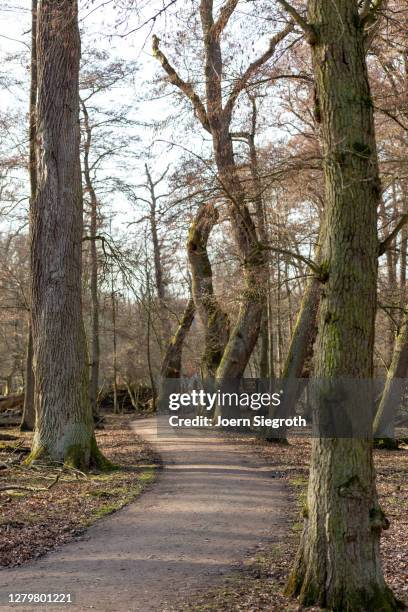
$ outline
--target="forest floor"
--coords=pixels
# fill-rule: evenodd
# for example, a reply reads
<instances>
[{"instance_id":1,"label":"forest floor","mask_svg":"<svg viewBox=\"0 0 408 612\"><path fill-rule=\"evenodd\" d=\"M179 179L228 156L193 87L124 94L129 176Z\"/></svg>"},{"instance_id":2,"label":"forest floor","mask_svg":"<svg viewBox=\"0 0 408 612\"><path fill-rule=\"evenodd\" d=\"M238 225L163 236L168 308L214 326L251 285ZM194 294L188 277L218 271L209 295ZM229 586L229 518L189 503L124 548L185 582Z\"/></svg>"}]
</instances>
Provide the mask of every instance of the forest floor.
<instances>
[{"instance_id":1,"label":"forest floor","mask_svg":"<svg viewBox=\"0 0 408 612\"><path fill-rule=\"evenodd\" d=\"M134 431L149 442L161 453L164 469L158 471L157 481L134 503L92 525L82 537L39 559L16 568L5 568L0 574L0 601L5 609L38 610L34 605L4 605L10 593L71 593L75 602L70 609L79 611L93 609L111 612L148 612L170 610L173 604L180 608L192 592L205 592L217 584L236 567L240 567L268 542L283 542L290 525L287 521L287 493L284 483L268 465L245 444L216 437L179 437L175 435L159 436L153 419L134 421ZM48 611L61 609L61 605L43 607Z\"/></svg>"},{"instance_id":2,"label":"forest floor","mask_svg":"<svg viewBox=\"0 0 408 612\"><path fill-rule=\"evenodd\" d=\"M228 612L232 611L253 612L264 611L279 612L284 610L295 612L320 610L320 608L302 607L282 595L296 553L300 535L303 525L302 512L306 499L311 444L309 440L291 438L289 446L267 444L256 438L247 438L244 442L252 444L254 452L260 455L265 462L276 470L276 474L286 482L290 491L287 509L287 521L290 526L284 542L267 544L247 561L245 566L225 577L223 584L206 592L202 597L193 597L181 608L173 609L179 611L210 612ZM408 607L408 447L404 446L397 451L375 450L374 457L377 474L377 482L380 504L390 522L390 529L383 532L381 544L383 565L387 583L400 601Z\"/></svg>"},{"instance_id":3,"label":"forest floor","mask_svg":"<svg viewBox=\"0 0 408 612\"><path fill-rule=\"evenodd\" d=\"M32 434L21 432L17 429L0 429L0 567L20 565L49 551L77 537L96 520L117 510L136 498L155 477L155 469L159 463L159 457L147 442L134 434L129 425L131 419L129 415L108 416L104 428L96 432L98 444L103 453L115 466L114 470L101 473L96 472L85 474L79 471L60 467L50 468L37 463L35 467L27 468L21 463L30 449Z\"/></svg>"},{"instance_id":4,"label":"forest floor","mask_svg":"<svg viewBox=\"0 0 408 612\"><path fill-rule=\"evenodd\" d=\"M310 442L294 438L289 446L267 445L254 438L231 436L225 438L183 437L158 437L152 419L136 421L131 427L149 443L143 443L129 428L129 417L115 417L116 425L110 418L105 430L98 432L99 444L110 459L127 467L112 473L118 479L91 482L98 474L86 479L80 475L64 475L49 491L36 493L21 492L24 496L2 495L2 544L3 564L21 563L71 539L75 540L43 558L0 573L0 604L5 605L7 592L71 592L75 599L74 610L139 611L183 611L293 611L303 609L282 596L282 589L293 561L302 524L301 511L305 499ZM401 600L408 597L408 448L397 452L375 451L380 501L392 525L381 540L387 581ZM96 524L83 534L84 527L96 518L114 510L136 496L150 479L157 456L150 443L161 454L164 466L153 487L148 487L138 501ZM47 486L44 478L31 482L30 486ZM20 611L40 608L18 605ZM7 527L7 521L25 524ZM47 612L62 607L46 606ZM11 552L10 543L14 543L16 553Z\"/></svg>"}]
</instances>

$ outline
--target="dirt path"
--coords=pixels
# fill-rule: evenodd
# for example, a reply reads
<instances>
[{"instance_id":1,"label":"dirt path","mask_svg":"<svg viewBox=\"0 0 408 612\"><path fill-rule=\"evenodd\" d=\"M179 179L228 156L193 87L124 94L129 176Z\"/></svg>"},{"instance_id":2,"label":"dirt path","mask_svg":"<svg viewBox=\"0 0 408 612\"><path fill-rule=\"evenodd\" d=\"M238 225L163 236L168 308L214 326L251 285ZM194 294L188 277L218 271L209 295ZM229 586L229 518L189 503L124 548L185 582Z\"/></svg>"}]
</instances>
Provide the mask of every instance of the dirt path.
<instances>
[{"instance_id":1,"label":"dirt path","mask_svg":"<svg viewBox=\"0 0 408 612\"><path fill-rule=\"evenodd\" d=\"M80 541L73 542L37 561L20 568L0 571L1 609L38 610L53 610L65 608L77 611L93 609L110 612L163 611L194 590L203 589L215 583L264 539L279 540L285 532L285 493L281 482L273 478L273 470L265 466L244 446L223 441L219 438L188 437L157 437L153 419L134 422L135 431L156 445L163 459L164 469L159 473L157 482L134 503L91 527ZM76 604L69 606L9 605L7 595L11 593L72 593Z\"/></svg>"}]
</instances>

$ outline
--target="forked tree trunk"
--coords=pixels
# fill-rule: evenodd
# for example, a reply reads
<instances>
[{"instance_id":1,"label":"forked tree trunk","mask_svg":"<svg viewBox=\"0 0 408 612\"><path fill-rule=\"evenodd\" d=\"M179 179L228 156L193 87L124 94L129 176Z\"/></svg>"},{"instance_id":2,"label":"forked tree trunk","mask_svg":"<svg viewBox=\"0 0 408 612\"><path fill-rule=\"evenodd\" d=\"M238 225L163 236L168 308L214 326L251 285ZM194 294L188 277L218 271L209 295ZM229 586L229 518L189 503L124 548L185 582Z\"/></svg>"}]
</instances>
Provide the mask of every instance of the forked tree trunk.
<instances>
[{"instance_id":1,"label":"forked tree trunk","mask_svg":"<svg viewBox=\"0 0 408 612\"><path fill-rule=\"evenodd\" d=\"M69 0L40 0L38 8L38 50L37 154L38 164L36 197L32 205L31 218L32 313L35 385L36 427L32 450L28 463L41 456L86 469L93 463L104 464L96 445L92 413L89 400L86 340L82 316L81 282L82 268L82 235L83 219L80 161L79 96L78 80L80 53L77 2Z\"/></svg>"},{"instance_id":2,"label":"forked tree trunk","mask_svg":"<svg viewBox=\"0 0 408 612\"><path fill-rule=\"evenodd\" d=\"M36 111L38 79L37 68L37 0L32 0L31 19L32 19L31 36L31 51L30 84L29 119L29 165L30 187L30 208L35 197L37 181L36 142ZM28 338L26 356L26 364L23 413L20 428L23 431L33 431L35 424L34 389L33 351L31 313L29 311Z\"/></svg>"},{"instance_id":3,"label":"forked tree trunk","mask_svg":"<svg viewBox=\"0 0 408 612\"><path fill-rule=\"evenodd\" d=\"M262 193L262 183L260 175L257 151L255 141L257 126L257 119L258 115L257 110L256 97L248 92L246 93L250 99L252 107L251 128L251 132L241 132L237 133L237 137L243 139L247 142L249 150L250 169L252 182L253 191L252 198L255 210L256 222L260 242L265 246L268 242L268 234L265 219L265 214L264 203ZM270 372L269 364L270 344L270 328L269 311L270 293L269 270L269 258L265 256L265 275L266 279L265 286L265 301L263 305L259 338L260 342L259 367L259 374L261 379L268 379Z\"/></svg>"},{"instance_id":4,"label":"forked tree trunk","mask_svg":"<svg viewBox=\"0 0 408 612\"><path fill-rule=\"evenodd\" d=\"M234 157L232 141L228 124L221 129L213 130L213 139L216 162L220 181L227 194L231 194L229 207L235 239L242 261L242 271L244 283L243 294L237 321L230 334L229 339L217 372L217 380L220 385L229 380L238 380L243 376L259 335L266 294L266 255L258 239L256 229L249 210L245 203L245 195L237 173ZM215 117L211 119L218 127L218 122Z\"/></svg>"},{"instance_id":5,"label":"forked tree trunk","mask_svg":"<svg viewBox=\"0 0 408 612\"><path fill-rule=\"evenodd\" d=\"M206 95L205 104L196 93L192 85L182 79L159 48L159 39L153 35L153 53L165 70L171 83L175 85L186 95L193 105L195 112L203 127L211 135L219 184L228 202L232 227L242 267L244 286L243 296L236 324L230 334L226 348L216 375L217 381L221 385L228 379L236 380L242 377L258 338L266 290L265 253L259 242L254 222L246 202L246 195L241 182L238 166L235 162L232 139L230 129L234 108L238 97L257 70L273 57L277 46L294 29L291 23L272 38L266 51L250 64L234 84L224 105L225 95L222 79L223 75L223 63L221 37L237 5L237 0L228 1L223 5L215 18L213 0L200 0L200 15L204 48L204 75Z\"/></svg>"},{"instance_id":6,"label":"forked tree trunk","mask_svg":"<svg viewBox=\"0 0 408 612\"><path fill-rule=\"evenodd\" d=\"M325 234L323 238L322 265L327 271L327 280L323 288L318 318L318 336L315 354L315 376L326 381L329 391L339 377L363 381L372 378L378 247L376 215L380 192L373 118L373 109L366 66L364 43L364 25L359 17L357 0L308 0L309 21L314 31L312 54L322 131L326 201ZM379 545L381 530L387 527L387 522L378 504L372 453L372 440L365 438L325 438L320 430L320 437L313 439L305 524L297 557L287 588L287 593L299 596L303 605L317 605L339 611L385 611L397 609L395 599L385 584L381 565ZM348 400L358 414L365 410L365 423L369 415L367 394ZM324 416L329 407L322 388L316 406L318 414Z\"/></svg>"},{"instance_id":7,"label":"forked tree trunk","mask_svg":"<svg viewBox=\"0 0 408 612\"><path fill-rule=\"evenodd\" d=\"M204 351L201 362L203 379L214 379L229 337L229 322L228 317L222 310L214 293L212 278L212 270L207 251L207 244L210 233L218 219L218 212L211 203L202 205L199 209L190 227L187 245L187 249L192 275L192 293L196 309L205 330L205 336Z\"/></svg>"}]
</instances>

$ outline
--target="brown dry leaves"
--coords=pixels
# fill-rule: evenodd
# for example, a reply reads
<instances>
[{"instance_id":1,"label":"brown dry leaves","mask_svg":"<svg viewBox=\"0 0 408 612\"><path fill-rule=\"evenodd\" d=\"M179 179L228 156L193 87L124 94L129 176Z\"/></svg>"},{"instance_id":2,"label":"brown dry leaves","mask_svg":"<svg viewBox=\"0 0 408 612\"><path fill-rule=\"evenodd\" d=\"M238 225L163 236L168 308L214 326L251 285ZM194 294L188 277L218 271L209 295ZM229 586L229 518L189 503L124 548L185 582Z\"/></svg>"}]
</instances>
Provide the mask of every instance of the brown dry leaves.
<instances>
[{"instance_id":1,"label":"brown dry leaves","mask_svg":"<svg viewBox=\"0 0 408 612\"><path fill-rule=\"evenodd\" d=\"M85 475L72 470L67 470L62 473L58 482L48 491L33 492L29 491L0 491L0 566L8 566L19 565L31 559L35 558L81 534L86 527L98 518L119 508L133 499L153 477L153 466L158 460L150 448L128 428L128 417L124 417L108 418L106 428L97 432L98 443L104 455L121 468L110 472ZM31 469L16 465L11 468L0 471L0 486L15 484L32 487L47 487L53 482L60 469L41 468ZM29 436L19 434L17 430L9 431L2 430L3 434L18 435L25 439L25 445L29 444ZM2 453L0 448L0 461L6 461L10 456L10 450Z\"/></svg>"},{"instance_id":2,"label":"brown dry leaves","mask_svg":"<svg viewBox=\"0 0 408 612\"><path fill-rule=\"evenodd\" d=\"M305 495L308 475L308 468L311 446L309 440L291 439L291 446L271 445L265 444L255 439L251 440L255 452L260 453L266 462L274 467L278 476L287 482L289 494L289 504L287 510L287 533L283 535L283 544L265 545L264 550L255 551L250 559L236 572L224 580L223 586L197 596L186 605L186 610L220 612L241 611L250 612L269 611L274 612L307 610L311 612L320 608L304 608L295 601L286 599L282 594L296 551L303 520L301 516L302 499ZM378 489L381 505L391 523L389 530L383 533L382 544L382 556L386 580L399 599L408 600L408 449L402 449L397 452L375 451L375 462L378 475ZM247 438L243 443L249 443Z\"/></svg>"}]
</instances>

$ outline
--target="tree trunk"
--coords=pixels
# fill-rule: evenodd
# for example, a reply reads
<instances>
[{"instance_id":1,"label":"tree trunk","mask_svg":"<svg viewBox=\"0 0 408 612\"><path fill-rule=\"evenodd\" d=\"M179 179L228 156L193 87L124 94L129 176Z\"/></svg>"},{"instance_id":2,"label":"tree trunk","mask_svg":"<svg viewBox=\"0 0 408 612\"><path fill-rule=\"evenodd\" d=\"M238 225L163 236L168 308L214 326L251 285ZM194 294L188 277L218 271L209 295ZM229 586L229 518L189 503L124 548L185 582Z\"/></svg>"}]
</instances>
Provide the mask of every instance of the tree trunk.
<instances>
[{"instance_id":1,"label":"tree trunk","mask_svg":"<svg viewBox=\"0 0 408 612\"><path fill-rule=\"evenodd\" d=\"M292 336L282 375L284 382L301 378L305 373L305 368L308 360L312 358L313 348L317 333L317 315L321 293L321 282L319 278L314 277L309 280L301 305Z\"/></svg>"},{"instance_id":2,"label":"tree trunk","mask_svg":"<svg viewBox=\"0 0 408 612\"><path fill-rule=\"evenodd\" d=\"M315 377L325 382L316 401L316 414L323 418L329 409L333 389L340 378L361 380L361 390L364 380L372 378L378 247L376 215L380 192L372 104L365 59L364 28L359 15L357 0L308 0L309 19L315 35L311 45L323 144L326 203L325 234L323 238L322 265L327 272L318 315L318 336L315 355ZM389 611L397 608L394 597L385 584L381 565L379 545L381 531L388 523L378 504L372 455L372 440L363 438L325 438L319 429L320 437L313 439L305 524L297 557L287 588L287 594L298 595L303 605L317 605L334 610L363 611ZM362 417L366 426L369 422L368 397L363 393L356 393L347 399L355 411L354 418Z\"/></svg>"},{"instance_id":3,"label":"tree trunk","mask_svg":"<svg viewBox=\"0 0 408 612\"><path fill-rule=\"evenodd\" d=\"M271 410L271 418L284 418L293 416L296 404L302 390L302 378L305 374L306 365L313 357L313 348L317 332L317 316L321 292L321 280L313 276L309 281L305 292L292 336L282 375L281 388L283 392L280 406ZM286 443L286 430L283 426L279 432L279 436L276 435L276 430L268 430L265 438L271 442L281 442Z\"/></svg>"},{"instance_id":4,"label":"tree trunk","mask_svg":"<svg viewBox=\"0 0 408 612\"><path fill-rule=\"evenodd\" d=\"M157 397L155 380L153 372L151 352L151 344L152 312L152 297L150 285L150 277L148 268L146 263L147 296L148 303L147 306L147 336L146 340L147 358L147 362L149 375L152 392L152 407L154 411L156 408L156 403Z\"/></svg>"},{"instance_id":5,"label":"tree trunk","mask_svg":"<svg viewBox=\"0 0 408 612\"><path fill-rule=\"evenodd\" d=\"M32 20L31 35L31 51L30 84L29 119L29 165L30 187L30 209L36 194L37 178L36 143L36 111L38 79L37 66L37 0L32 0L32 5L31 16ZM26 356L26 367L24 396L24 405L22 419L20 427L21 431L33 431L35 424L34 391L33 352L32 331L31 312L29 312L28 333L28 340ZM31 222L31 211L30 213L30 224Z\"/></svg>"},{"instance_id":6,"label":"tree trunk","mask_svg":"<svg viewBox=\"0 0 408 612\"><path fill-rule=\"evenodd\" d=\"M37 155L38 163L36 197L33 202L31 212L32 320L35 384L36 430L28 463L42 456L82 468L87 468L93 463L103 465L104 461L96 446L92 413L89 400L86 340L82 316L81 278L82 272L82 199L80 159L79 100L78 84L80 49L77 3L66 0L40 0L38 15L38 50Z\"/></svg>"},{"instance_id":7,"label":"tree trunk","mask_svg":"<svg viewBox=\"0 0 408 612\"><path fill-rule=\"evenodd\" d=\"M386 350L385 357L385 361L388 367L391 363L395 338L395 324L393 316L394 312L393 307L395 306L396 278L394 261L394 257L392 249L392 245L389 246L391 247L386 250L387 288L386 297L387 295L387 302L390 309L390 314L386 318L386 339L385 346ZM387 218L383 199L381 197L379 210L383 225L387 226Z\"/></svg>"},{"instance_id":8,"label":"tree trunk","mask_svg":"<svg viewBox=\"0 0 408 612\"><path fill-rule=\"evenodd\" d=\"M179 379L181 372L182 356L183 344L194 319L195 313L195 306L194 301L191 297L187 304L178 328L168 345L165 356L162 363L160 377L160 385L158 397L158 406L159 410L166 411L168 407L168 393L175 390L166 383L170 379Z\"/></svg>"},{"instance_id":9,"label":"tree trunk","mask_svg":"<svg viewBox=\"0 0 408 612\"><path fill-rule=\"evenodd\" d=\"M262 195L262 184L259 169L258 158L255 140L257 125L257 110L256 97L252 95L248 94L251 100L252 110L251 132L246 137L249 149L250 165L253 188L253 200L254 202L258 233L262 244L266 245L268 241L268 234L265 219L264 201ZM261 379L267 379L269 376L269 358L270 348L269 319L268 312L270 297L269 268L269 257L267 257L265 263L266 285L266 298L263 307L260 328L260 345L259 374Z\"/></svg>"},{"instance_id":10,"label":"tree trunk","mask_svg":"<svg viewBox=\"0 0 408 612\"><path fill-rule=\"evenodd\" d=\"M161 338L162 343L168 344L170 336L170 324L166 302L166 286L163 269L161 249L158 232L157 213L157 206L156 187L163 177L154 182L147 164L145 164L147 183L150 195L150 213L149 217L153 248L155 276L155 280L157 295L159 302L159 311L162 331Z\"/></svg>"},{"instance_id":11,"label":"tree trunk","mask_svg":"<svg viewBox=\"0 0 408 612\"><path fill-rule=\"evenodd\" d=\"M243 376L259 335L266 294L266 261L265 252L258 240L255 226L249 210L245 203L245 195L238 177L233 154L232 141L228 126L224 126L213 130L213 138L216 162L220 181L227 194L231 194L229 206L235 239L241 257L244 283L243 295L237 321L232 330L219 367L217 371L217 379L221 385L228 380L237 380Z\"/></svg>"},{"instance_id":12,"label":"tree trunk","mask_svg":"<svg viewBox=\"0 0 408 612\"><path fill-rule=\"evenodd\" d=\"M90 206L90 261L91 273L90 282L91 304L91 365L89 387L90 402L93 416L96 420L98 416L97 402L99 382L100 351L99 328L99 306L98 283L98 254L97 249L98 213L98 200L93 185L90 169L89 160L92 138L92 130L90 124L88 111L84 102L80 99L84 123L85 136L84 141L84 160L83 169L86 189L89 196Z\"/></svg>"},{"instance_id":13,"label":"tree trunk","mask_svg":"<svg viewBox=\"0 0 408 612\"><path fill-rule=\"evenodd\" d=\"M374 437L377 441L381 441L381 446L391 449L395 449L398 445L394 433L394 419L397 411L400 407L406 387L406 378L408 371L408 313L406 313L402 322L399 333L396 340L391 364L387 374L386 382L375 418L373 427Z\"/></svg>"},{"instance_id":14,"label":"tree trunk","mask_svg":"<svg viewBox=\"0 0 408 612\"><path fill-rule=\"evenodd\" d=\"M199 209L190 227L187 248L192 277L192 293L196 310L204 327L205 333L205 344L201 362L203 380L214 378L229 338L229 321L227 316L220 307L213 289L211 264L207 252L207 242L212 229L218 219L218 212L212 204L203 204Z\"/></svg>"},{"instance_id":15,"label":"tree trunk","mask_svg":"<svg viewBox=\"0 0 408 612\"><path fill-rule=\"evenodd\" d=\"M119 411L117 398L118 396L117 389L117 339L116 316L116 299L113 282L113 278L112 277L111 296L112 314L113 352L113 388L114 408L114 412L116 415ZM149 323L149 330L150 328L150 321Z\"/></svg>"},{"instance_id":16,"label":"tree trunk","mask_svg":"<svg viewBox=\"0 0 408 612\"><path fill-rule=\"evenodd\" d=\"M25 384L24 393L24 402L22 418L20 426L21 431L33 431L35 427L34 391L33 355L33 342L31 329L31 325L29 325L28 336L26 362Z\"/></svg>"},{"instance_id":17,"label":"tree trunk","mask_svg":"<svg viewBox=\"0 0 408 612\"><path fill-rule=\"evenodd\" d=\"M185 339L194 319L195 311L194 299L190 298L187 304L178 328L167 348L166 354L161 367L161 378L179 378L181 373L181 368L182 350Z\"/></svg>"},{"instance_id":18,"label":"tree trunk","mask_svg":"<svg viewBox=\"0 0 408 612\"><path fill-rule=\"evenodd\" d=\"M196 92L192 85L182 79L159 48L159 39L153 35L153 54L160 62L167 74L171 83L175 85L186 95L193 105L197 117L206 131L211 134L218 182L227 199L234 236L242 267L244 290L237 321L231 333L216 376L218 383L223 384L224 380L241 378L258 339L266 288L265 261L265 252L258 240L256 228L246 202L246 196L235 161L230 127L234 108L239 95L245 88L252 75L275 54L276 46L293 30L293 24L289 25L271 39L268 49L255 61L250 64L233 86L225 104L222 78L223 72L223 63L221 43L222 34L236 7L237 2L227 2L215 20L213 0L200 0L200 12L204 49L204 73L206 96L205 105Z\"/></svg>"}]
</instances>

